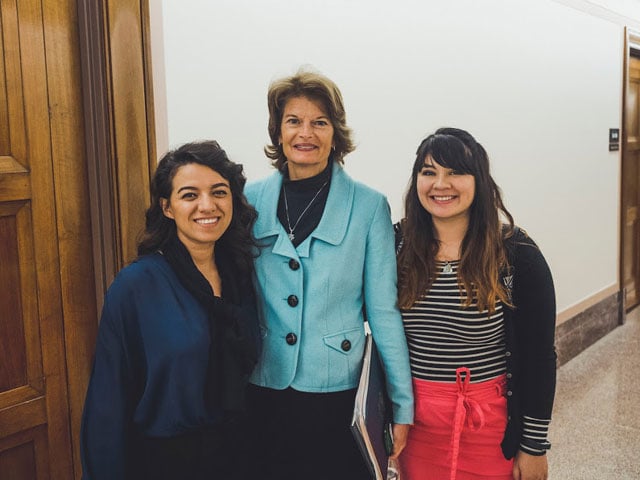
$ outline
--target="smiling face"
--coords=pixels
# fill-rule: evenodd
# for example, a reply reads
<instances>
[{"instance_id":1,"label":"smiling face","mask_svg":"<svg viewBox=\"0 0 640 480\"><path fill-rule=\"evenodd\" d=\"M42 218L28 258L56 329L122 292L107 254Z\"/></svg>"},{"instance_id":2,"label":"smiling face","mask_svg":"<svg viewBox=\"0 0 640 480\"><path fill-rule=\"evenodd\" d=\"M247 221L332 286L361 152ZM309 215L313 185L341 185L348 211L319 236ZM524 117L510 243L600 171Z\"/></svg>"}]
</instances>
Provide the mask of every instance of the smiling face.
<instances>
[{"instance_id":1,"label":"smiling face","mask_svg":"<svg viewBox=\"0 0 640 480\"><path fill-rule=\"evenodd\" d=\"M475 178L470 174L465 174L452 169L443 167L433 160L431 156L427 156L421 169L417 175L416 186L419 200L424 209L431 214L434 222L461 220L468 222L469 216L469 210L475 195Z\"/></svg>"},{"instance_id":2,"label":"smiling face","mask_svg":"<svg viewBox=\"0 0 640 480\"><path fill-rule=\"evenodd\" d=\"M178 237L190 252L214 247L216 241L224 234L231 222L233 213L233 198L229 182L217 172L206 166L195 163L190 163L179 167L173 178L171 195L169 199L161 199L164 216L175 220Z\"/></svg>"},{"instance_id":3,"label":"smiling face","mask_svg":"<svg viewBox=\"0 0 640 480\"><path fill-rule=\"evenodd\" d=\"M288 162L289 177L294 180L311 177L320 173L327 165L332 146L334 129L327 114L320 103L304 97L294 97L287 101L284 108L279 141L282 143L283 152Z\"/></svg>"}]
</instances>

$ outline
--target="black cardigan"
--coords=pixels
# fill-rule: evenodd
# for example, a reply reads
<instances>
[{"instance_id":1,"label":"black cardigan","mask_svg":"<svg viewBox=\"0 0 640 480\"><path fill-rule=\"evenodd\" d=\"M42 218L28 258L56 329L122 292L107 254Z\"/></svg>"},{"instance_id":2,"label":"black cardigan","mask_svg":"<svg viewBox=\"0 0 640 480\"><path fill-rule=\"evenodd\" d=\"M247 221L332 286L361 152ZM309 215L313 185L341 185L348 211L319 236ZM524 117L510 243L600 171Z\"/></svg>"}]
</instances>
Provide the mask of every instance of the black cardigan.
<instances>
[{"instance_id":1,"label":"black cardigan","mask_svg":"<svg viewBox=\"0 0 640 480\"><path fill-rule=\"evenodd\" d=\"M555 395L556 375L555 329L556 309L554 284L549 267L537 245L523 230L516 227L514 234L506 242L510 268L502 273L502 280L511 295L513 307L504 306L506 353L507 401L507 424L501 445L504 456L508 459L513 458L517 452L521 442L535 449L547 449L549 445L542 445L532 441L523 439L523 417L527 416L539 419L550 419ZM402 245L401 223L394 224L396 234L396 247L398 252Z\"/></svg>"},{"instance_id":2,"label":"black cardigan","mask_svg":"<svg viewBox=\"0 0 640 480\"><path fill-rule=\"evenodd\" d=\"M551 272L541 252L533 240L522 229L516 229L515 235L506 242L512 268L503 274L503 281L511 287L513 308L504 308L505 321L507 394L507 406L508 422L501 446L506 459L512 458L517 452L522 439L523 424L522 419L526 416L542 419L550 419L554 400L556 380L556 354L554 345L556 312L555 293ZM545 445L539 445L534 442L526 441L531 447L545 449Z\"/></svg>"}]
</instances>

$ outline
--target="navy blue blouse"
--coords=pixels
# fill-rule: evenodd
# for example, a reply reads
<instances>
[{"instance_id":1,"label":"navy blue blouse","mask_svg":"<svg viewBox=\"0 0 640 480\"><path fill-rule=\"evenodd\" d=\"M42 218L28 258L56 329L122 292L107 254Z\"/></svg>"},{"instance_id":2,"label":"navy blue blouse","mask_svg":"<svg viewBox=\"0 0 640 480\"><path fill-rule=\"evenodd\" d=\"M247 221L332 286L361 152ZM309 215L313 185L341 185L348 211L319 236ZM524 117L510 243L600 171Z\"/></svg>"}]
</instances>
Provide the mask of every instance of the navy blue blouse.
<instances>
[{"instance_id":1,"label":"navy blue blouse","mask_svg":"<svg viewBox=\"0 0 640 480\"><path fill-rule=\"evenodd\" d=\"M82 462L85 478L125 478L132 445L137 437L169 437L214 426L222 415L205 406L204 398L210 341L208 317L202 306L182 285L166 260L159 254L151 254L140 258L119 273L106 294L97 340L94 365L84 408L81 436Z\"/></svg>"}]
</instances>

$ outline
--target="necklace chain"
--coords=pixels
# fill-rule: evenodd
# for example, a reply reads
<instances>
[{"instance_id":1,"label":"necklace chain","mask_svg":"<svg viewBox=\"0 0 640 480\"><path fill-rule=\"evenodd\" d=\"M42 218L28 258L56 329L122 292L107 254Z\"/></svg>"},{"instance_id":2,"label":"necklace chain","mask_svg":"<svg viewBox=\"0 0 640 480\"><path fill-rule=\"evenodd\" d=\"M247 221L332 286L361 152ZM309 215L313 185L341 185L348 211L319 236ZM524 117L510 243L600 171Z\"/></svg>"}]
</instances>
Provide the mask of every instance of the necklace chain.
<instances>
[{"instance_id":1,"label":"necklace chain","mask_svg":"<svg viewBox=\"0 0 640 480\"><path fill-rule=\"evenodd\" d=\"M283 183L283 189L285 205L285 211L288 229L289 230L288 237L292 242L295 238L294 230L300 222L302 218L316 199L321 192L328 183L328 180L323 183L323 184L310 201L299 216L296 221L292 228L291 226L287 196L286 188Z\"/></svg>"}]
</instances>

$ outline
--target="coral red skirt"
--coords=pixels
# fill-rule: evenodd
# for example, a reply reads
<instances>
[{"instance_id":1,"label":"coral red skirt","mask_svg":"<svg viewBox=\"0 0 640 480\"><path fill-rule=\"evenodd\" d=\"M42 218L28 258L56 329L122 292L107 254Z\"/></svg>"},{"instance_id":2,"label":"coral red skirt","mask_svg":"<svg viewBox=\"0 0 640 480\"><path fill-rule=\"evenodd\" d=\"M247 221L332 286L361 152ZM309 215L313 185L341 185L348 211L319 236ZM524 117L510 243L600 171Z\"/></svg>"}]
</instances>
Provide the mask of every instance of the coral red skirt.
<instances>
[{"instance_id":1,"label":"coral red skirt","mask_svg":"<svg viewBox=\"0 0 640 480\"><path fill-rule=\"evenodd\" d=\"M504 375L492 380L474 384L470 383L471 374L468 368L462 367L457 370L457 383L436 382L413 379L416 409L414 426L410 430L407 445L400 456L401 480L512 480L513 460L505 460L500 447L507 421L505 389L507 384Z\"/></svg>"}]
</instances>

